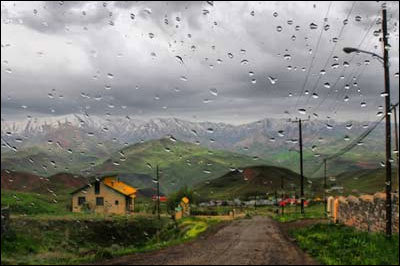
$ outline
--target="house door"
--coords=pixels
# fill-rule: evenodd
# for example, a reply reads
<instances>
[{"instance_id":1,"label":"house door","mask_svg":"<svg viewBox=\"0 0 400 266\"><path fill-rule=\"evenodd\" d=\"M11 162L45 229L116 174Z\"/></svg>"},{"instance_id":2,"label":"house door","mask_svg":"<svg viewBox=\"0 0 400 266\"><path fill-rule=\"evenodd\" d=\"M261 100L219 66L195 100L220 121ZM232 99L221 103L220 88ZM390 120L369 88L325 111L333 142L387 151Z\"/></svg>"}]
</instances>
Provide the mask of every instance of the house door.
<instances>
[{"instance_id":1,"label":"house door","mask_svg":"<svg viewBox=\"0 0 400 266\"><path fill-rule=\"evenodd\" d=\"M126 197L126 210L127 212L131 212L132 210L132 198L127 196Z\"/></svg>"}]
</instances>

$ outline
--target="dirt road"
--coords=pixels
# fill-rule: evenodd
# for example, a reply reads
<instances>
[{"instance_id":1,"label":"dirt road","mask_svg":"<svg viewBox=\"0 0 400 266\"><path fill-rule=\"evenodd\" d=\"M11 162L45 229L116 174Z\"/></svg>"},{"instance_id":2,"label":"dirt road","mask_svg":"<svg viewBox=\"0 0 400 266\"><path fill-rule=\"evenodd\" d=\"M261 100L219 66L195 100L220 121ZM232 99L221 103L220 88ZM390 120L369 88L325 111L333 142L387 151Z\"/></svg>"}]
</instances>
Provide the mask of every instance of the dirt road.
<instances>
[{"instance_id":1,"label":"dirt road","mask_svg":"<svg viewBox=\"0 0 400 266\"><path fill-rule=\"evenodd\" d=\"M213 233L187 244L177 246L164 249L159 251L127 256L111 260L103 263L107 265L120 265L124 264L133 265L172 265L176 264L181 265L255 265L273 265L292 264L309 265L316 264L311 258L296 247L286 236L279 227L278 223L267 217L254 217L256 218L235 221Z\"/></svg>"}]
</instances>

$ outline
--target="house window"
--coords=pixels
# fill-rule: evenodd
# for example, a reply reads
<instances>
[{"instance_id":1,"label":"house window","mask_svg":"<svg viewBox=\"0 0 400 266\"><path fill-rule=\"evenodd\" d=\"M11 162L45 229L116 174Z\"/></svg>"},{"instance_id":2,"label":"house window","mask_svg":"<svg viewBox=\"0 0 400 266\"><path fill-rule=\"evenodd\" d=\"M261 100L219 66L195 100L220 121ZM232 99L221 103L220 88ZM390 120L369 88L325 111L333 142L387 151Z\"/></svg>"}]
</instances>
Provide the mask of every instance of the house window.
<instances>
[{"instance_id":1,"label":"house window","mask_svg":"<svg viewBox=\"0 0 400 266\"><path fill-rule=\"evenodd\" d=\"M115 205L119 205L119 201L117 200L115 200Z\"/></svg>"},{"instance_id":2,"label":"house window","mask_svg":"<svg viewBox=\"0 0 400 266\"><path fill-rule=\"evenodd\" d=\"M95 193L96 195L100 194L100 182L95 182L95 186L94 190L95 188Z\"/></svg>"},{"instance_id":3,"label":"house window","mask_svg":"<svg viewBox=\"0 0 400 266\"><path fill-rule=\"evenodd\" d=\"M82 205L86 202L86 198L84 197L78 197L78 205Z\"/></svg>"},{"instance_id":4,"label":"house window","mask_svg":"<svg viewBox=\"0 0 400 266\"><path fill-rule=\"evenodd\" d=\"M102 197L97 197L96 200L96 206L104 206L104 198Z\"/></svg>"}]
</instances>

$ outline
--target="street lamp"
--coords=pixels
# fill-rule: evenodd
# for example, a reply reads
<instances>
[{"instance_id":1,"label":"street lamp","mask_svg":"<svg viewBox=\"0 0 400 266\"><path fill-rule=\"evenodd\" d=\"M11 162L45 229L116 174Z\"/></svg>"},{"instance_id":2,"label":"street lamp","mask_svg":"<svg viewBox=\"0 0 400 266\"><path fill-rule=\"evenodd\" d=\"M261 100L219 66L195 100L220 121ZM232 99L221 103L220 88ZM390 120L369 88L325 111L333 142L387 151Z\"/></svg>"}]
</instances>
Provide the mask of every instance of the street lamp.
<instances>
[{"instance_id":1,"label":"street lamp","mask_svg":"<svg viewBox=\"0 0 400 266\"><path fill-rule=\"evenodd\" d=\"M369 54L383 61L384 59L383 57L375 53L368 51L362 50L357 48L349 47L344 47L343 50L344 52L349 54L354 52L359 53Z\"/></svg>"},{"instance_id":2,"label":"street lamp","mask_svg":"<svg viewBox=\"0 0 400 266\"><path fill-rule=\"evenodd\" d=\"M383 35L382 39L383 43L383 56L380 56L372 52L361 50L357 48L346 47L342 49L345 53L349 53L358 52L372 55L377 58L382 59L384 68L385 96L385 123L386 145L386 180L385 184L386 200L386 233L389 238L392 234L392 201L391 197L392 185L391 148L391 118L390 120L391 112L390 85L389 58L388 44L387 21L387 10L383 8L382 13L382 31Z\"/></svg>"}]
</instances>

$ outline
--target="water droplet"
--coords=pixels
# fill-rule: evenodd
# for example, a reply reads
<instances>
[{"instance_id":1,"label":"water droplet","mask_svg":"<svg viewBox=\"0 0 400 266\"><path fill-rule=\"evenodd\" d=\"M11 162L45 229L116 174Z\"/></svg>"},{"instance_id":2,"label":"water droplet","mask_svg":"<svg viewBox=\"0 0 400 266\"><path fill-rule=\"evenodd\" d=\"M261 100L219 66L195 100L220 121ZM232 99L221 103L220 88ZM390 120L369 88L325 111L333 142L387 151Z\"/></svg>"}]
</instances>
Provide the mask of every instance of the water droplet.
<instances>
[{"instance_id":1,"label":"water droplet","mask_svg":"<svg viewBox=\"0 0 400 266\"><path fill-rule=\"evenodd\" d=\"M278 79L271 76L268 76L268 78L270 82L272 85L276 84L276 83Z\"/></svg>"},{"instance_id":2,"label":"water droplet","mask_svg":"<svg viewBox=\"0 0 400 266\"><path fill-rule=\"evenodd\" d=\"M277 32L281 32L283 28L281 27L283 26L277 26L276 28Z\"/></svg>"},{"instance_id":3,"label":"water droplet","mask_svg":"<svg viewBox=\"0 0 400 266\"><path fill-rule=\"evenodd\" d=\"M314 93L313 93L312 97L315 99L318 99L319 98L318 94Z\"/></svg>"},{"instance_id":4,"label":"water droplet","mask_svg":"<svg viewBox=\"0 0 400 266\"><path fill-rule=\"evenodd\" d=\"M335 63L331 65L332 70L333 69L337 69L339 66L339 64L337 63Z\"/></svg>"},{"instance_id":5,"label":"water droplet","mask_svg":"<svg viewBox=\"0 0 400 266\"><path fill-rule=\"evenodd\" d=\"M133 21L135 18L135 14L131 13L130 16L130 17Z\"/></svg>"},{"instance_id":6,"label":"water droplet","mask_svg":"<svg viewBox=\"0 0 400 266\"><path fill-rule=\"evenodd\" d=\"M330 29L330 25L328 24L327 23L324 27L325 32L326 31Z\"/></svg>"},{"instance_id":7,"label":"water droplet","mask_svg":"<svg viewBox=\"0 0 400 266\"><path fill-rule=\"evenodd\" d=\"M311 23L310 25L310 29L317 29L318 27L315 23Z\"/></svg>"},{"instance_id":8,"label":"water droplet","mask_svg":"<svg viewBox=\"0 0 400 266\"><path fill-rule=\"evenodd\" d=\"M283 56L285 60L291 60L291 55L290 54L286 54Z\"/></svg>"},{"instance_id":9,"label":"water droplet","mask_svg":"<svg viewBox=\"0 0 400 266\"><path fill-rule=\"evenodd\" d=\"M274 17L277 17L278 15L277 11L276 13L275 11L273 14Z\"/></svg>"},{"instance_id":10,"label":"water droplet","mask_svg":"<svg viewBox=\"0 0 400 266\"><path fill-rule=\"evenodd\" d=\"M249 63L247 59L243 59L240 63L242 64L240 65L247 65Z\"/></svg>"},{"instance_id":11,"label":"water droplet","mask_svg":"<svg viewBox=\"0 0 400 266\"><path fill-rule=\"evenodd\" d=\"M330 83L326 82L325 84L324 82L324 87L329 89L330 87Z\"/></svg>"},{"instance_id":12,"label":"water droplet","mask_svg":"<svg viewBox=\"0 0 400 266\"><path fill-rule=\"evenodd\" d=\"M255 11L251 11L250 14L251 16L255 16Z\"/></svg>"},{"instance_id":13,"label":"water droplet","mask_svg":"<svg viewBox=\"0 0 400 266\"><path fill-rule=\"evenodd\" d=\"M155 37L154 33L149 33L148 35L150 39L153 39Z\"/></svg>"},{"instance_id":14,"label":"water droplet","mask_svg":"<svg viewBox=\"0 0 400 266\"><path fill-rule=\"evenodd\" d=\"M362 18L360 17L362 16L356 16L355 19L357 22L360 22Z\"/></svg>"},{"instance_id":15,"label":"water droplet","mask_svg":"<svg viewBox=\"0 0 400 266\"><path fill-rule=\"evenodd\" d=\"M353 126L352 124L346 124L345 128L346 126L346 129L351 130Z\"/></svg>"},{"instance_id":16,"label":"water droplet","mask_svg":"<svg viewBox=\"0 0 400 266\"><path fill-rule=\"evenodd\" d=\"M298 109L298 111L299 113L304 115L305 113L306 115L306 110L304 109Z\"/></svg>"},{"instance_id":17,"label":"water droplet","mask_svg":"<svg viewBox=\"0 0 400 266\"><path fill-rule=\"evenodd\" d=\"M216 88L212 88L209 90L212 95L217 96L218 96L218 92Z\"/></svg>"},{"instance_id":18,"label":"water droplet","mask_svg":"<svg viewBox=\"0 0 400 266\"><path fill-rule=\"evenodd\" d=\"M333 126L329 124L326 124L326 128L330 130L333 129Z\"/></svg>"},{"instance_id":19,"label":"water droplet","mask_svg":"<svg viewBox=\"0 0 400 266\"><path fill-rule=\"evenodd\" d=\"M231 59L234 57L232 53L228 53L228 57Z\"/></svg>"},{"instance_id":20,"label":"water droplet","mask_svg":"<svg viewBox=\"0 0 400 266\"><path fill-rule=\"evenodd\" d=\"M366 102L361 102L361 107L366 107L367 106Z\"/></svg>"},{"instance_id":21,"label":"water droplet","mask_svg":"<svg viewBox=\"0 0 400 266\"><path fill-rule=\"evenodd\" d=\"M348 102L350 100L349 96L345 96L344 99L345 102Z\"/></svg>"},{"instance_id":22,"label":"water droplet","mask_svg":"<svg viewBox=\"0 0 400 266\"><path fill-rule=\"evenodd\" d=\"M252 79L251 82L252 84L256 84L256 79Z\"/></svg>"}]
</instances>

